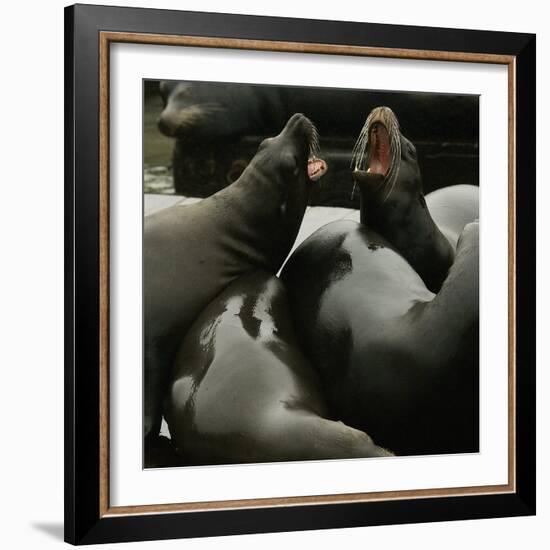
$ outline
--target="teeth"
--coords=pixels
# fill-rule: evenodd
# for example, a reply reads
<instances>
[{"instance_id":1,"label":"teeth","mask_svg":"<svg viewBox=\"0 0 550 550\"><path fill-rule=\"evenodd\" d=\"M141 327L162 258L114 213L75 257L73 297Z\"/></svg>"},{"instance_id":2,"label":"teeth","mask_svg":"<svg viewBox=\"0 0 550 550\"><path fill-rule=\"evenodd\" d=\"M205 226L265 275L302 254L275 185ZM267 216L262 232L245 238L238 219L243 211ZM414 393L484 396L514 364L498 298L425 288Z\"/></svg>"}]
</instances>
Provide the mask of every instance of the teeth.
<instances>
[{"instance_id":1,"label":"teeth","mask_svg":"<svg viewBox=\"0 0 550 550\"><path fill-rule=\"evenodd\" d=\"M308 176L311 181L316 181L322 177L327 170L327 166L324 160L315 158L310 158L308 162L307 171Z\"/></svg>"},{"instance_id":2,"label":"teeth","mask_svg":"<svg viewBox=\"0 0 550 550\"><path fill-rule=\"evenodd\" d=\"M363 169L367 168L366 172L371 172L370 168L372 149L374 148L377 154L389 152L391 156L390 165L385 177L385 181L384 185L387 187L386 200L392 192L398 175L401 152L401 145L399 125L398 121L391 109L384 107L377 107L370 112L361 130L352 152L352 166L356 169ZM373 127L377 122L384 125L388 134L389 143L382 146L377 138L376 131Z\"/></svg>"}]
</instances>

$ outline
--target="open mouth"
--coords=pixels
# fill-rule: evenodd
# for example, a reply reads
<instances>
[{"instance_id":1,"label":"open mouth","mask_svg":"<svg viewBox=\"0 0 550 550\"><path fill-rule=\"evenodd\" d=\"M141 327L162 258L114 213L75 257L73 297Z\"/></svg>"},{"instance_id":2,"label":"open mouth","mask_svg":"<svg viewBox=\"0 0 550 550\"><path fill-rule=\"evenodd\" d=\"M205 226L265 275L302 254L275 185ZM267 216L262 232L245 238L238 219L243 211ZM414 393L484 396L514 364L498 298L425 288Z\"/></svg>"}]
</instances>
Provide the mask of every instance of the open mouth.
<instances>
[{"instance_id":1,"label":"open mouth","mask_svg":"<svg viewBox=\"0 0 550 550\"><path fill-rule=\"evenodd\" d=\"M390 156L390 144L388 131L384 125L379 122L374 122L370 131L370 149L368 157L368 165L367 172L371 173L380 174L386 176L389 170L391 161Z\"/></svg>"},{"instance_id":2,"label":"open mouth","mask_svg":"<svg viewBox=\"0 0 550 550\"><path fill-rule=\"evenodd\" d=\"M307 125L306 129L307 133L309 148L309 156L307 166L307 173L310 181L314 182L318 180L327 172L328 168L327 164L323 159L318 156L320 148L319 145L319 134L314 124L308 119L305 116L303 119Z\"/></svg>"},{"instance_id":3,"label":"open mouth","mask_svg":"<svg viewBox=\"0 0 550 550\"><path fill-rule=\"evenodd\" d=\"M322 159L315 156L311 156L308 160L307 169L308 176L311 181L316 181L320 179L326 172L328 168L326 162Z\"/></svg>"},{"instance_id":4,"label":"open mouth","mask_svg":"<svg viewBox=\"0 0 550 550\"><path fill-rule=\"evenodd\" d=\"M374 108L367 118L354 147L352 164L354 168L354 178L356 182L371 183L377 188L385 189L386 199L390 195L394 188L398 176L401 159L401 137L398 120L390 108L383 106Z\"/></svg>"}]
</instances>

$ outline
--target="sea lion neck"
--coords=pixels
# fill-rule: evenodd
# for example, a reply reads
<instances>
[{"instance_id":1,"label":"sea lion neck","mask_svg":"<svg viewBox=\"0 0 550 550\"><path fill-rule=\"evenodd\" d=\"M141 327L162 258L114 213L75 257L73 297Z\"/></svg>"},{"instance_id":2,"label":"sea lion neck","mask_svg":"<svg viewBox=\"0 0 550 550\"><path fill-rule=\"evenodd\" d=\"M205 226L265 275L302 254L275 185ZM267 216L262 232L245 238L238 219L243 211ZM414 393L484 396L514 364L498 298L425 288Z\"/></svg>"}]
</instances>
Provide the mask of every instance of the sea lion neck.
<instances>
[{"instance_id":1,"label":"sea lion neck","mask_svg":"<svg viewBox=\"0 0 550 550\"><path fill-rule=\"evenodd\" d=\"M411 195L408 191L396 189L387 200L379 199L360 185L360 222L372 229L388 240L410 264L420 276L428 288L433 292L437 292L440 288L454 259L454 254L451 244L441 232L433 220L427 207L422 191L418 191Z\"/></svg>"},{"instance_id":2,"label":"sea lion neck","mask_svg":"<svg viewBox=\"0 0 550 550\"><path fill-rule=\"evenodd\" d=\"M224 219L224 232L226 236L226 243L233 243L239 248L241 257L246 259L252 266L265 269L273 273L277 272L293 245L303 218L309 196L310 184L307 180L305 169L296 174L287 174L278 167L278 158L260 153L251 161L238 180L210 198L218 203L221 210L230 210L235 215Z\"/></svg>"}]
</instances>

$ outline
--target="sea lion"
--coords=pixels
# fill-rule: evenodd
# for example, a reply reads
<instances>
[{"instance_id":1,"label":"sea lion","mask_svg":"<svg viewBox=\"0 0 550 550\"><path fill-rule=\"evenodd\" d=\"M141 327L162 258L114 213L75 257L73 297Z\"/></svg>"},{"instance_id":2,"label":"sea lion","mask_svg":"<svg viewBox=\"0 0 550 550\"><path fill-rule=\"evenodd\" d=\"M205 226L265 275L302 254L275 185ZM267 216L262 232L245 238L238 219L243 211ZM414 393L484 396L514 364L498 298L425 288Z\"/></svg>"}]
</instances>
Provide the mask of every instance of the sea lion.
<instances>
[{"instance_id":1,"label":"sea lion","mask_svg":"<svg viewBox=\"0 0 550 550\"><path fill-rule=\"evenodd\" d=\"M187 333L176 358L170 390L168 394L166 415L172 439L185 465L262 462L390 456L389 452L375 445L367 434L329 418L317 375L300 351L295 337L284 287L279 279L264 271L257 271L242 276L232 283L203 310Z\"/></svg>"},{"instance_id":2,"label":"sea lion","mask_svg":"<svg viewBox=\"0 0 550 550\"><path fill-rule=\"evenodd\" d=\"M435 223L423 193L423 184L415 146L400 132L398 119L389 107L376 107L368 116L355 147L353 177L360 190L360 221L392 243L418 273L431 291L437 292L441 286L453 261L458 235L466 224L478 218L478 187L463 185L451 191L437 191L438 195L431 199L433 210L437 210L439 223L447 226L445 232ZM453 206L445 212L444 204Z\"/></svg>"},{"instance_id":3,"label":"sea lion","mask_svg":"<svg viewBox=\"0 0 550 550\"><path fill-rule=\"evenodd\" d=\"M187 329L205 306L233 280L250 271L262 269L274 274L280 268L296 237L306 206L311 183L319 179L327 169L326 162L314 156L318 148L317 132L313 124L301 114L294 114L278 136L263 141L254 157L241 176L235 183L199 203L184 207L174 206L146 218L144 232L144 431L146 451L158 434L162 415L162 399L177 347Z\"/></svg>"},{"instance_id":4,"label":"sea lion","mask_svg":"<svg viewBox=\"0 0 550 550\"><path fill-rule=\"evenodd\" d=\"M354 178L359 187L361 200L360 225L353 221L337 222L320 229L298 247L284 267L282 277L287 286L300 340L308 357L321 374L326 392L335 412L348 424L368 432L376 441L400 454L415 454L475 451L478 447L477 357L478 341L478 228L474 220L478 218L477 187L463 186L438 191L430 199L438 224L434 221L422 192L422 181L414 147L400 132L397 119L390 109L383 107L372 110L354 149Z\"/></svg>"},{"instance_id":5,"label":"sea lion","mask_svg":"<svg viewBox=\"0 0 550 550\"><path fill-rule=\"evenodd\" d=\"M474 222L466 226L459 240L454 261L438 294L432 294L415 271L391 243L364 225L353 221L338 221L322 227L299 246L284 267L282 278L287 288L299 340L306 355L320 374L332 413L349 425L365 431L379 444L398 454L430 454L478 451L478 223Z\"/></svg>"}]
</instances>

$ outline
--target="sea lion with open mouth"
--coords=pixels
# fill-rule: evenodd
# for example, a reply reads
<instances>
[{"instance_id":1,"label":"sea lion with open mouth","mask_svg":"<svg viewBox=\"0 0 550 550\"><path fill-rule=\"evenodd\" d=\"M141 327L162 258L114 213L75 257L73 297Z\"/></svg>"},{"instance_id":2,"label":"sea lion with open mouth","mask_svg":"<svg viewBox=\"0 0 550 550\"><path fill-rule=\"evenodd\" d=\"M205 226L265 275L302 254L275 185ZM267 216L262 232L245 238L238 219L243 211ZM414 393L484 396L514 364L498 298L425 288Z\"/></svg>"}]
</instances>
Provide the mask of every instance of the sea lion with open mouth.
<instances>
[{"instance_id":1,"label":"sea lion with open mouth","mask_svg":"<svg viewBox=\"0 0 550 550\"><path fill-rule=\"evenodd\" d=\"M295 336L284 287L279 279L264 271L257 271L237 278L203 310L187 333L177 355L167 400L166 416L172 439L184 465L262 462L390 456L389 452L375 445L367 434L329 418L326 403L321 391L318 376L300 351Z\"/></svg>"},{"instance_id":2,"label":"sea lion with open mouth","mask_svg":"<svg viewBox=\"0 0 550 550\"><path fill-rule=\"evenodd\" d=\"M424 198L423 184L415 147L400 131L398 120L389 107L376 107L368 116L354 150L355 168L352 175L360 190L360 221L392 243L418 273L430 290L437 293L453 261L458 236L466 224L478 218L478 187L471 185L450 186L436 191Z\"/></svg>"},{"instance_id":3,"label":"sea lion with open mouth","mask_svg":"<svg viewBox=\"0 0 550 550\"><path fill-rule=\"evenodd\" d=\"M285 265L281 277L286 285L299 340L307 357L321 375L324 391L334 414L349 425L367 432L377 443L399 454L428 454L478 451L479 447L478 358L478 327L479 245L477 215L477 195L463 189L456 193L461 205L452 215L445 215L445 201L439 198L438 221L448 225L444 229L435 223L424 200L414 146L401 134L394 114L388 108L378 108L370 114L355 149L356 169L354 173L361 192L361 223L346 221L335 222L322 227L299 246Z\"/></svg>"},{"instance_id":4,"label":"sea lion with open mouth","mask_svg":"<svg viewBox=\"0 0 550 550\"><path fill-rule=\"evenodd\" d=\"M239 276L260 269L274 274L280 268L295 240L305 211L311 184L327 171L326 163L318 157L318 138L315 126L302 114L294 114L278 136L264 140L257 153L238 180L231 185L199 203L186 207L174 206L146 218L144 234L144 429L146 455L150 441L155 439L160 428L163 397L177 347L190 325L209 302Z\"/></svg>"}]
</instances>

